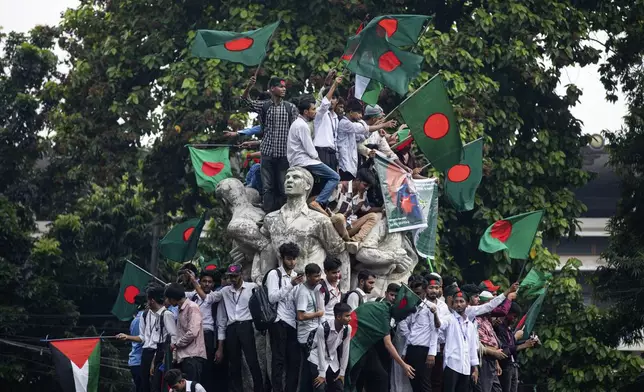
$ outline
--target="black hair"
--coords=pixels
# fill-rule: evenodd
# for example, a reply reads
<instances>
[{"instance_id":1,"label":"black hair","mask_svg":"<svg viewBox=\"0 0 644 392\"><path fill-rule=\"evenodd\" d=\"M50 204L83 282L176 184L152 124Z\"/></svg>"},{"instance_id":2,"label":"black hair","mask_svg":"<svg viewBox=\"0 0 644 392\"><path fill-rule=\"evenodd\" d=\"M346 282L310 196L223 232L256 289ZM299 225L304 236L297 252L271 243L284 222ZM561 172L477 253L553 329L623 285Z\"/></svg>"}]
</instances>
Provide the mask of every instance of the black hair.
<instances>
[{"instance_id":1,"label":"black hair","mask_svg":"<svg viewBox=\"0 0 644 392\"><path fill-rule=\"evenodd\" d=\"M476 284L466 284L461 287L462 291L470 296L477 295L481 293L481 291Z\"/></svg>"},{"instance_id":2,"label":"black hair","mask_svg":"<svg viewBox=\"0 0 644 392\"><path fill-rule=\"evenodd\" d=\"M298 245L292 242L287 242L289 243L283 243L283 244L279 246L278 250L281 257L283 259L288 256L289 257L294 258L294 259L298 257L300 253L300 249Z\"/></svg>"},{"instance_id":3,"label":"black hair","mask_svg":"<svg viewBox=\"0 0 644 392\"><path fill-rule=\"evenodd\" d=\"M334 271L340 269L341 265L341 262L336 258L331 257L327 256L323 264L324 264L324 270L327 271Z\"/></svg>"},{"instance_id":4,"label":"black hair","mask_svg":"<svg viewBox=\"0 0 644 392\"><path fill-rule=\"evenodd\" d=\"M164 380L169 387L171 387L179 383L183 378L183 376L180 370L176 369L169 369L171 370L167 370L165 376L164 375Z\"/></svg>"},{"instance_id":5,"label":"black hair","mask_svg":"<svg viewBox=\"0 0 644 392\"><path fill-rule=\"evenodd\" d=\"M324 97L327 95L330 88L331 87L326 87L322 89L321 93ZM339 93L336 89L332 95L332 99L333 98L339 99L340 97Z\"/></svg>"},{"instance_id":6,"label":"black hair","mask_svg":"<svg viewBox=\"0 0 644 392\"><path fill-rule=\"evenodd\" d=\"M211 277L213 280L214 282L214 272L210 271L206 271L204 270L199 274L199 278L201 279L205 277Z\"/></svg>"},{"instance_id":7,"label":"black hair","mask_svg":"<svg viewBox=\"0 0 644 392\"><path fill-rule=\"evenodd\" d=\"M163 304L164 302L164 288L156 285L148 288L146 291L147 298L152 300L159 304Z\"/></svg>"},{"instance_id":8,"label":"black hair","mask_svg":"<svg viewBox=\"0 0 644 392\"><path fill-rule=\"evenodd\" d=\"M315 98L313 96L309 95L304 95L298 99L297 106L298 110L300 114L304 114L304 110L305 111L310 109L312 105L314 106L316 102Z\"/></svg>"},{"instance_id":9,"label":"black hair","mask_svg":"<svg viewBox=\"0 0 644 392\"><path fill-rule=\"evenodd\" d=\"M394 283L390 283L387 287L386 292L398 292L401 286L398 284Z\"/></svg>"},{"instance_id":10,"label":"black hair","mask_svg":"<svg viewBox=\"0 0 644 392\"><path fill-rule=\"evenodd\" d=\"M341 303L336 304L333 309L334 315L336 317L341 315L345 313L349 313L353 312L351 306L346 303Z\"/></svg>"},{"instance_id":11,"label":"black hair","mask_svg":"<svg viewBox=\"0 0 644 392\"><path fill-rule=\"evenodd\" d=\"M411 287L412 284L416 282L424 280L424 279L421 275L415 274L410 276L409 276L407 284Z\"/></svg>"},{"instance_id":12,"label":"black hair","mask_svg":"<svg viewBox=\"0 0 644 392\"><path fill-rule=\"evenodd\" d=\"M345 104L345 110L347 113L352 112L357 112L361 113L363 112L363 108L361 103L357 100L351 100Z\"/></svg>"},{"instance_id":13,"label":"black hair","mask_svg":"<svg viewBox=\"0 0 644 392\"><path fill-rule=\"evenodd\" d=\"M443 286L444 288L450 286L454 283L458 283L456 278L449 276L445 276L447 277L443 277Z\"/></svg>"},{"instance_id":14,"label":"black hair","mask_svg":"<svg viewBox=\"0 0 644 392\"><path fill-rule=\"evenodd\" d=\"M336 105L340 105L345 106L346 102L344 98L340 96L339 98L338 96L338 100Z\"/></svg>"},{"instance_id":15,"label":"black hair","mask_svg":"<svg viewBox=\"0 0 644 392\"><path fill-rule=\"evenodd\" d=\"M310 263L305 266L305 275L312 275L321 273L321 269L318 264L312 263Z\"/></svg>"},{"instance_id":16,"label":"black hair","mask_svg":"<svg viewBox=\"0 0 644 392\"><path fill-rule=\"evenodd\" d=\"M196 266L193 264L189 262L187 262L180 267L179 271L180 273L184 271L188 270L194 273L195 275L195 277L198 273L198 270Z\"/></svg>"},{"instance_id":17,"label":"black hair","mask_svg":"<svg viewBox=\"0 0 644 392\"><path fill-rule=\"evenodd\" d=\"M176 283L172 283L166 287L165 290L165 296L170 299L177 300L179 300L185 297L185 291L184 287L180 284Z\"/></svg>"},{"instance_id":18,"label":"black hair","mask_svg":"<svg viewBox=\"0 0 644 392\"><path fill-rule=\"evenodd\" d=\"M514 302L511 302L511 305L509 310L508 313L512 313L518 315L522 314L522 310L518 303Z\"/></svg>"},{"instance_id":19,"label":"black hair","mask_svg":"<svg viewBox=\"0 0 644 392\"><path fill-rule=\"evenodd\" d=\"M410 283L410 287L412 290L417 288L420 287L424 290L427 289L428 283L424 278L420 277L421 278Z\"/></svg>"},{"instance_id":20,"label":"black hair","mask_svg":"<svg viewBox=\"0 0 644 392\"><path fill-rule=\"evenodd\" d=\"M371 277L376 277L375 273L374 273L369 270L361 270L358 274L358 275L357 279L359 283L361 280L365 280L365 281Z\"/></svg>"},{"instance_id":21,"label":"black hair","mask_svg":"<svg viewBox=\"0 0 644 392\"><path fill-rule=\"evenodd\" d=\"M356 179L363 182L367 183L370 187L372 187L376 185L376 179L373 173L370 169L364 168L362 168L357 171Z\"/></svg>"}]
</instances>

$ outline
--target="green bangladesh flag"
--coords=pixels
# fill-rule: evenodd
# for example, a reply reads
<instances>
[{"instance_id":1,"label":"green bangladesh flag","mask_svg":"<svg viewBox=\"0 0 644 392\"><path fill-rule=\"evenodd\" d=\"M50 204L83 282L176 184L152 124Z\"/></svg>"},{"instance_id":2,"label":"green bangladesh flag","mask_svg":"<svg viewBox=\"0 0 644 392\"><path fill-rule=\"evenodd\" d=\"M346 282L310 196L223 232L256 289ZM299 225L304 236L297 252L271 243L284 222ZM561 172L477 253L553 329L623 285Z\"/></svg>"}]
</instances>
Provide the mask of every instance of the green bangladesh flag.
<instances>
[{"instance_id":1,"label":"green bangladesh flag","mask_svg":"<svg viewBox=\"0 0 644 392\"><path fill-rule=\"evenodd\" d=\"M365 354L377 343L390 333L391 305L384 301L382 302L365 302L354 310L351 314L351 339L345 385L345 391L355 391L355 382L358 376L351 370Z\"/></svg>"},{"instance_id":2,"label":"green bangladesh flag","mask_svg":"<svg viewBox=\"0 0 644 392\"><path fill-rule=\"evenodd\" d=\"M525 296L526 298L535 296L543 294L545 291L545 287L548 280L552 277L551 273L539 271L533 267L526 276L521 282L519 287L519 291L523 297Z\"/></svg>"},{"instance_id":3,"label":"green bangladesh flag","mask_svg":"<svg viewBox=\"0 0 644 392\"><path fill-rule=\"evenodd\" d=\"M195 173L198 186L209 192L213 192L220 181L232 176L232 172L229 159L229 147L223 147L205 150L189 147L191 159Z\"/></svg>"},{"instance_id":4,"label":"green bangladesh flag","mask_svg":"<svg viewBox=\"0 0 644 392\"><path fill-rule=\"evenodd\" d=\"M524 327L524 339L528 339L533 330L542 307L547 291L545 288L543 291L531 306L526 314L518 323L516 329L518 330Z\"/></svg>"},{"instance_id":5,"label":"green bangladesh flag","mask_svg":"<svg viewBox=\"0 0 644 392\"><path fill-rule=\"evenodd\" d=\"M377 174L380 181L381 188L384 198L386 215L389 233L423 228L427 227L426 217L423 213L421 206L421 200L418 194L415 184L410 175L396 164L389 160L378 152L374 159Z\"/></svg>"},{"instance_id":6,"label":"green bangladesh flag","mask_svg":"<svg viewBox=\"0 0 644 392\"><path fill-rule=\"evenodd\" d=\"M279 21L259 29L238 33L239 32L208 30L198 30L192 45L191 52L193 56L203 58L215 58L243 64L249 66L259 65L266 54L268 44L273 33L281 22Z\"/></svg>"},{"instance_id":7,"label":"green bangladesh flag","mask_svg":"<svg viewBox=\"0 0 644 392\"><path fill-rule=\"evenodd\" d=\"M539 224L543 215L543 210L539 210L533 212L525 213L500 220L489 226L480 240L479 246L479 250L489 253L494 253L499 251L506 250L511 258L524 260L528 258Z\"/></svg>"},{"instance_id":8,"label":"green bangladesh flag","mask_svg":"<svg viewBox=\"0 0 644 392\"><path fill-rule=\"evenodd\" d=\"M446 196L458 211L471 211L474 207L475 197L477 189L482 179L483 140L481 138L463 146L463 157L459 163L453 166L446 172L445 189Z\"/></svg>"},{"instance_id":9,"label":"green bangladesh flag","mask_svg":"<svg viewBox=\"0 0 644 392\"><path fill-rule=\"evenodd\" d=\"M457 121L441 76L436 75L419 88L399 105L396 109L402 118L404 123L409 127L418 147L435 168L443 172L448 170L453 166L459 164L461 159L462 145Z\"/></svg>"},{"instance_id":10,"label":"green bangladesh flag","mask_svg":"<svg viewBox=\"0 0 644 392\"><path fill-rule=\"evenodd\" d=\"M194 218L174 226L159 243L159 252L166 258L178 262L184 262L193 259L197 251L197 247L203 227L205 223L206 215L205 211L200 219Z\"/></svg>"},{"instance_id":11,"label":"green bangladesh flag","mask_svg":"<svg viewBox=\"0 0 644 392\"><path fill-rule=\"evenodd\" d=\"M418 254L425 259L434 260L437 235L438 211L438 184L436 179L421 179L419 180L413 180L417 189L423 214L426 217L427 227L423 229L419 229L414 232L414 245Z\"/></svg>"},{"instance_id":12,"label":"green bangladesh flag","mask_svg":"<svg viewBox=\"0 0 644 392\"><path fill-rule=\"evenodd\" d=\"M132 319L133 315L137 308L135 301L136 296L140 294L145 294L145 289L153 276L127 260L123 274L120 280L120 285L119 294L112 308L112 312L120 321L128 321Z\"/></svg>"},{"instance_id":13,"label":"green bangladesh flag","mask_svg":"<svg viewBox=\"0 0 644 392\"><path fill-rule=\"evenodd\" d=\"M61 388L65 392L97 392L99 383L100 361L100 355L101 347L99 338L77 339L50 341L50 345L51 353Z\"/></svg>"},{"instance_id":14,"label":"green bangladesh flag","mask_svg":"<svg viewBox=\"0 0 644 392\"><path fill-rule=\"evenodd\" d=\"M365 77L360 75L356 75L354 95L357 99L361 100L367 104L372 105L376 105L378 101L382 88L382 84L374 80Z\"/></svg>"},{"instance_id":15,"label":"green bangladesh flag","mask_svg":"<svg viewBox=\"0 0 644 392\"><path fill-rule=\"evenodd\" d=\"M216 258L206 262L202 259L201 258L199 263L202 271L207 272L213 272L220 268L221 266L220 259Z\"/></svg>"},{"instance_id":16,"label":"green bangladesh flag","mask_svg":"<svg viewBox=\"0 0 644 392\"><path fill-rule=\"evenodd\" d=\"M391 317L397 322L404 320L409 314L413 313L414 309L417 307L421 300L406 284L402 284L397 294L395 301L391 308Z\"/></svg>"}]
</instances>

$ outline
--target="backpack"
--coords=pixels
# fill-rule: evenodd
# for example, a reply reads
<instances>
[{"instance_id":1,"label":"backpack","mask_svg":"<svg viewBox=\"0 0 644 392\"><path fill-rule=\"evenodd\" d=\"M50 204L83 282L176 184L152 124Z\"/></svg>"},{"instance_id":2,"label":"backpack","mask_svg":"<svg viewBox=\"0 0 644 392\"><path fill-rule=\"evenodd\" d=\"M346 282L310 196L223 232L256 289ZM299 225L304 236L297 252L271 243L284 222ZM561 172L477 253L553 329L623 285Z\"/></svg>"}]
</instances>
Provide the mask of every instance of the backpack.
<instances>
[{"instance_id":1,"label":"backpack","mask_svg":"<svg viewBox=\"0 0 644 392\"><path fill-rule=\"evenodd\" d=\"M326 281L323 278L322 283L321 283L324 289L324 302L325 306L328 305L328 304L330 300L330 294L329 287ZM340 290L340 295L342 299L342 294Z\"/></svg>"},{"instance_id":2,"label":"backpack","mask_svg":"<svg viewBox=\"0 0 644 392\"><path fill-rule=\"evenodd\" d=\"M350 295L353 293L357 294L359 299L359 305L362 305L364 302L363 297L356 291L358 290L352 290L343 295L341 302L346 304L348 300L349 295Z\"/></svg>"},{"instance_id":3,"label":"backpack","mask_svg":"<svg viewBox=\"0 0 644 392\"><path fill-rule=\"evenodd\" d=\"M164 371L171 368L172 362L173 362L171 349L170 342L171 337L168 335L164 341L157 343L156 353L154 359L154 366L155 370ZM160 321L159 330L159 336L163 338L165 330L164 332L165 327L164 322L164 315L170 310L164 309L160 316L159 323ZM142 316L147 324L147 316L150 310L145 310Z\"/></svg>"},{"instance_id":4,"label":"backpack","mask_svg":"<svg viewBox=\"0 0 644 392\"><path fill-rule=\"evenodd\" d=\"M330 326L328 321L324 321L323 324L325 343L330 333ZM342 345L339 345L337 349L338 357L339 360L342 356L343 352L342 347ZM343 342L348 336L348 328L345 327L343 332L342 341ZM330 357L328 349L328 346L326 346L326 353L327 357Z\"/></svg>"},{"instance_id":5,"label":"backpack","mask_svg":"<svg viewBox=\"0 0 644 392\"><path fill-rule=\"evenodd\" d=\"M265 101L263 105L259 114L261 128L261 132L264 133L264 128L266 124L268 112L269 108L272 106L273 102L269 99L269 100ZM295 105L287 101L283 101L287 111L289 124L292 124L296 118L293 118L293 112L295 109Z\"/></svg>"},{"instance_id":6,"label":"backpack","mask_svg":"<svg viewBox=\"0 0 644 392\"><path fill-rule=\"evenodd\" d=\"M275 321L277 317L277 303L273 304L270 303L268 295L268 289L266 285L267 276L273 271L277 271L279 286L281 289L282 281L282 272L277 268L271 270L264 276L261 287L254 288L248 305L256 331L265 332Z\"/></svg>"}]
</instances>

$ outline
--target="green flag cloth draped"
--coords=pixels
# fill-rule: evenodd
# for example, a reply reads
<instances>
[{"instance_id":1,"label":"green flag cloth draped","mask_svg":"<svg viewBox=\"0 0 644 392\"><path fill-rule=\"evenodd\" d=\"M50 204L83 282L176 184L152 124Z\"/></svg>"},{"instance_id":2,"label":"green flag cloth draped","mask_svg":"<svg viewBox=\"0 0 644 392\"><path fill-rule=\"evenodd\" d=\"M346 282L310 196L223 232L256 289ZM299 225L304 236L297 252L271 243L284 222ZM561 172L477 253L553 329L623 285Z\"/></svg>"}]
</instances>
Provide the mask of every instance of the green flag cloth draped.
<instances>
[{"instance_id":1,"label":"green flag cloth draped","mask_svg":"<svg viewBox=\"0 0 644 392\"><path fill-rule=\"evenodd\" d=\"M145 288L152 278L150 274L137 267L131 263L126 261L124 271L120 281L120 285L119 294L112 308L112 312L119 320L126 321L131 320L137 308L135 301L136 296L140 294L145 294Z\"/></svg>"},{"instance_id":2,"label":"green flag cloth draped","mask_svg":"<svg viewBox=\"0 0 644 392\"><path fill-rule=\"evenodd\" d=\"M81 339L74 339L55 341L50 342L51 353L60 385L64 392L97 392L99 383L101 343L99 338Z\"/></svg>"},{"instance_id":3,"label":"green flag cloth draped","mask_svg":"<svg viewBox=\"0 0 644 392\"><path fill-rule=\"evenodd\" d=\"M165 258L179 262L184 262L193 259L197 251L197 247L203 227L205 223L206 213L204 213L200 219L194 218L174 226L159 243L159 251Z\"/></svg>"},{"instance_id":4,"label":"green flag cloth draped","mask_svg":"<svg viewBox=\"0 0 644 392\"><path fill-rule=\"evenodd\" d=\"M462 144L457 121L441 76L436 75L418 89L400 104L396 109L409 128L418 147L435 168L441 171L447 171L453 166L460 163L462 150Z\"/></svg>"},{"instance_id":5,"label":"green flag cloth draped","mask_svg":"<svg viewBox=\"0 0 644 392\"><path fill-rule=\"evenodd\" d=\"M539 271L533 267L526 276L521 282L519 288L519 292L521 296L527 298L543 294L545 291L546 282L552 277L551 273Z\"/></svg>"},{"instance_id":6,"label":"green flag cloth draped","mask_svg":"<svg viewBox=\"0 0 644 392\"><path fill-rule=\"evenodd\" d=\"M391 308L391 317L398 322L404 320L407 316L413 312L420 302L420 298L406 285L403 284L399 290L396 297L394 303Z\"/></svg>"},{"instance_id":7,"label":"green flag cloth draped","mask_svg":"<svg viewBox=\"0 0 644 392\"><path fill-rule=\"evenodd\" d=\"M238 33L239 32L208 30L198 30L192 45L191 52L195 57L220 59L252 66L260 64L266 53L269 41L273 33L280 23L279 21L259 29Z\"/></svg>"},{"instance_id":8,"label":"green flag cloth draped","mask_svg":"<svg viewBox=\"0 0 644 392\"><path fill-rule=\"evenodd\" d=\"M514 216L500 220L489 226L480 240L479 246L479 250L489 253L493 253L504 250L507 250L510 257L516 259L527 259L530 251L540 222L543 215L543 210L539 210Z\"/></svg>"},{"instance_id":9,"label":"green flag cloth draped","mask_svg":"<svg viewBox=\"0 0 644 392\"><path fill-rule=\"evenodd\" d=\"M463 156L460 162L452 167L446 172L445 185L445 194L450 201L458 211L469 211L473 209L477 189L482 179L483 139L478 139L463 146Z\"/></svg>"},{"instance_id":10,"label":"green flag cloth draped","mask_svg":"<svg viewBox=\"0 0 644 392\"><path fill-rule=\"evenodd\" d=\"M189 147L191 159L195 173L198 186L209 192L213 192L220 181L224 179L232 176L232 172L229 159L229 147L223 147L205 150Z\"/></svg>"},{"instance_id":11,"label":"green flag cloth draped","mask_svg":"<svg viewBox=\"0 0 644 392\"><path fill-rule=\"evenodd\" d=\"M524 339L529 338L533 330L541 310L547 291L545 288L543 291L531 306L526 314L520 321L517 325L517 330L524 327Z\"/></svg>"}]
</instances>

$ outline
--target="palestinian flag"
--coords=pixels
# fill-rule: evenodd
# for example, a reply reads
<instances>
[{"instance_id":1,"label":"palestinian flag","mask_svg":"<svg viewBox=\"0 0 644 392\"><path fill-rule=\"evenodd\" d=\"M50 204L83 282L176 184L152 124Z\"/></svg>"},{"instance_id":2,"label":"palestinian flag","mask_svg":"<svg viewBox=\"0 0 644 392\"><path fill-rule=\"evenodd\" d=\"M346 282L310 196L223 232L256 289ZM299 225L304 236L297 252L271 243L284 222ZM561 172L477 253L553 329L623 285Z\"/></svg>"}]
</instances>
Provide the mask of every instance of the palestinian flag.
<instances>
[{"instance_id":1,"label":"palestinian flag","mask_svg":"<svg viewBox=\"0 0 644 392\"><path fill-rule=\"evenodd\" d=\"M397 107L397 111L409 128L418 147L435 168L441 171L447 171L455 165L459 164L461 160L462 144L457 121L441 76L436 75L418 89Z\"/></svg>"},{"instance_id":2,"label":"palestinian flag","mask_svg":"<svg viewBox=\"0 0 644 392\"><path fill-rule=\"evenodd\" d=\"M159 252L166 258L178 262L184 262L193 259L197 251L197 247L203 227L205 223L206 215L205 211L200 219L194 218L174 226L159 243Z\"/></svg>"},{"instance_id":3,"label":"palestinian flag","mask_svg":"<svg viewBox=\"0 0 644 392\"><path fill-rule=\"evenodd\" d=\"M383 88L382 84L374 80L365 77L360 75L356 75L355 83L354 96L358 99L369 105L376 105L378 101L382 88Z\"/></svg>"},{"instance_id":4,"label":"palestinian flag","mask_svg":"<svg viewBox=\"0 0 644 392\"><path fill-rule=\"evenodd\" d=\"M526 276L521 282L519 287L519 291L522 297L526 297L526 298L543 294L546 290L545 287L547 282L552 276L552 274L547 272L543 272L536 269L532 268Z\"/></svg>"},{"instance_id":5,"label":"palestinian flag","mask_svg":"<svg viewBox=\"0 0 644 392\"><path fill-rule=\"evenodd\" d=\"M126 262L124 271L120 281L120 286L119 295L112 308L112 312L120 321L128 321L132 319L133 315L137 308L135 301L136 296L140 294L145 294L145 289L147 285L152 278L152 275L144 271L128 261Z\"/></svg>"},{"instance_id":6,"label":"palestinian flag","mask_svg":"<svg viewBox=\"0 0 644 392\"><path fill-rule=\"evenodd\" d=\"M280 23L279 21L262 28L241 33L228 31L206 30L198 30L192 45L191 51L193 56L203 58L213 58L225 60L250 66L258 65L266 55L268 44L272 35Z\"/></svg>"},{"instance_id":7,"label":"palestinian flag","mask_svg":"<svg viewBox=\"0 0 644 392\"><path fill-rule=\"evenodd\" d=\"M195 173L198 186L209 192L213 192L220 181L227 178L231 177L232 173L229 158L229 147L224 147L206 150L189 147L191 159Z\"/></svg>"},{"instance_id":8,"label":"palestinian flag","mask_svg":"<svg viewBox=\"0 0 644 392\"><path fill-rule=\"evenodd\" d=\"M488 253L493 253L504 250L507 250L510 257L516 259L527 259L529 255L539 224L543 215L543 210L539 210L514 216L500 220L489 226L484 234L480 239L479 250Z\"/></svg>"},{"instance_id":9,"label":"palestinian flag","mask_svg":"<svg viewBox=\"0 0 644 392\"><path fill-rule=\"evenodd\" d=\"M54 341L50 342L51 353L62 390L65 392L98 392L100 364L100 338L83 339L79 339Z\"/></svg>"},{"instance_id":10,"label":"palestinian flag","mask_svg":"<svg viewBox=\"0 0 644 392\"><path fill-rule=\"evenodd\" d=\"M396 298L392 307L391 308L391 317L395 319L396 322L403 320L409 316L409 314L413 313L420 302L420 298L406 285L402 284L397 294Z\"/></svg>"},{"instance_id":11,"label":"palestinian flag","mask_svg":"<svg viewBox=\"0 0 644 392\"><path fill-rule=\"evenodd\" d=\"M545 288L544 290L535 301L531 306L527 313L522 318L517 325L516 330L518 330L525 326L524 331L524 339L528 339L533 330L541 310L547 291Z\"/></svg>"},{"instance_id":12,"label":"palestinian flag","mask_svg":"<svg viewBox=\"0 0 644 392\"><path fill-rule=\"evenodd\" d=\"M475 195L482 178L483 140L478 139L463 146L463 156L460 162L452 167L446 172L445 191L447 197L454 206L457 211L471 211L474 207Z\"/></svg>"}]
</instances>

